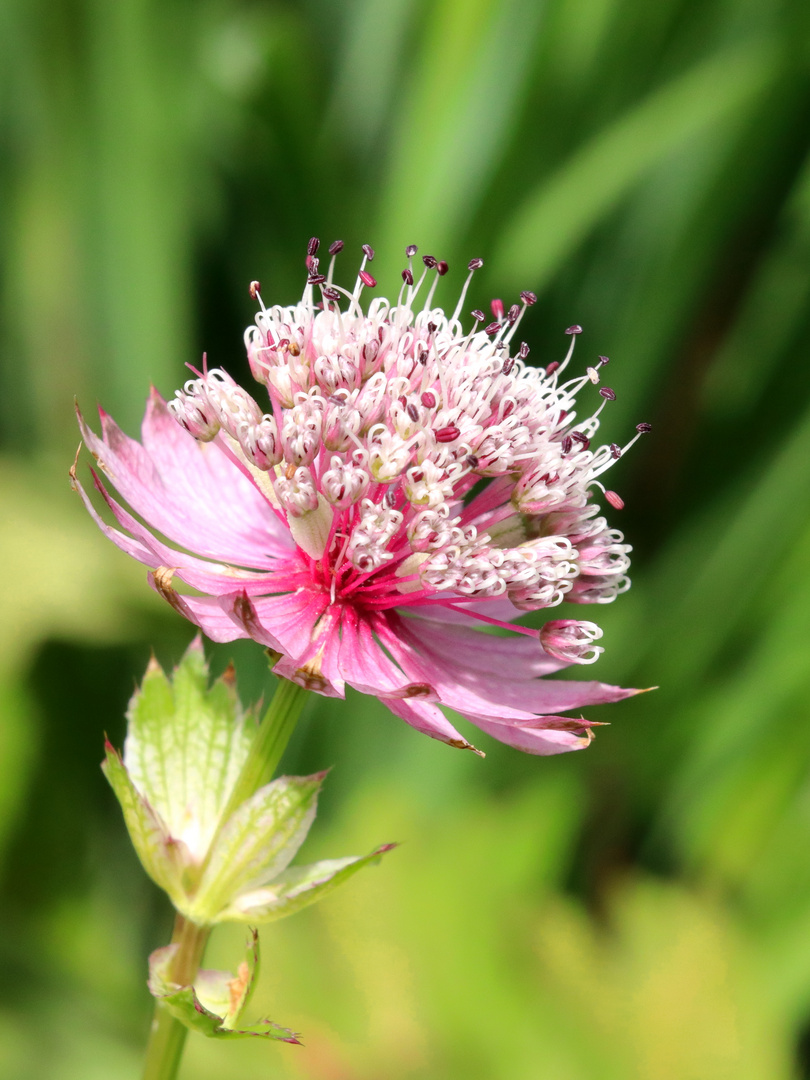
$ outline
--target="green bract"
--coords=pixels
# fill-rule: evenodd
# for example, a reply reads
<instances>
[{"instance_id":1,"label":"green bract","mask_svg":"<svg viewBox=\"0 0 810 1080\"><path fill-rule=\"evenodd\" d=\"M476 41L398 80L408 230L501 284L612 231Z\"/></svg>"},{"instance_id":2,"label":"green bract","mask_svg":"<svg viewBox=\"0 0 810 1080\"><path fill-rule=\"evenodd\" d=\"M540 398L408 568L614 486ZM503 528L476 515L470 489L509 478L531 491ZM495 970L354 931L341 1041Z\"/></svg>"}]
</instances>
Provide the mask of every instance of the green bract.
<instances>
[{"instance_id":1,"label":"green bract","mask_svg":"<svg viewBox=\"0 0 810 1080\"><path fill-rule=\"evenodd\" d=\"M149 990L163 1005L188 1028L216 1038L263 1037L296 1044L300 1042L295 1033L267 1019L251 1024L240 1022L258 976L259 956L258 933L253 931L247 945L246 955L235 974L225 971L203 969L198 972L193 985L181 986L173 982L171 975L173 962L179 946L174 944L156 950L150 957Z\"/></svg>"},{"instance_id":2,"label":"green bract","mask_svg":"<svg viewBox=\"0 0 810 1080\"><path fill-rule=\"evenodd\" d=\"M366 856L331 860L288 870L315 817L318 795L325 773L304 777L281 776L262 787L236 807L229 803L258 726L253 715L241 710L232 668L210 686L208 668L199 638L193 642L170 678L153 659L128 708L128 728L123 757L107 742L103 769L120 803L133 845L147 873L167 893L178 912L201 927L223 921L265 922L285 916L314 901L393 846L385 845Z\"/></svg>"}]
</instances>

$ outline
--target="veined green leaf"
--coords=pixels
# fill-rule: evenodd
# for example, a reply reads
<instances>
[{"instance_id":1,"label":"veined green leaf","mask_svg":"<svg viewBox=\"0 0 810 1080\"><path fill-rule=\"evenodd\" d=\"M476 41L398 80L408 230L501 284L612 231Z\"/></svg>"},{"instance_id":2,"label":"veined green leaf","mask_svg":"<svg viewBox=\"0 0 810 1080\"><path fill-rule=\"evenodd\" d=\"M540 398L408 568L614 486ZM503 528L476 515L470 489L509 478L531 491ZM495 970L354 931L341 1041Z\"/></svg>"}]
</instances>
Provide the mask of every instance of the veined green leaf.
<instances>
[{"instance_id":1,"label":"veined green leaf","mask_svg":"<svg viewBox=\"0 0 810 1080\"><path fill-rule=\"evenodd\" d=\"M124 761L136 787L163 818L172 836L184 839L193 857L203 861L252 740L231 676L227 673L208 688L208 669L200 639L194 639L170 679L155 662L151 663L141 686L132 699L128 713L129 731L125 745Z\"/></svg>"},{"instance_id":2,"label":"veined green leaf","mask_svg":"<svg viewBox=\"0 0 810 1080\"><path fill-rule=\"evenodd\" d=\"M102 768L121 806L128 832L136 852L145 870L156 883L167 892L177 907L184 899L183 879L188 857L183 842L172 837L161 817L135 787L116 750L107 742L105 760L102 764Z\"/></svg>"},{"instance_id":3,"label":"veined green leaf","mask_svg":"<svg viewBox=\"0 0 810 1080\"><path fill-rule=\"evenodd\" d=\"M314 864L289 869L279 876L268 887L241 894L223 914L223 919L257 923L269 922L289 915L319 900L364 867L379 862L382 855L394 848L396 844L386 844L365 856L320 861Z\"/></svg>"},{"instance_id":4,"label":"veined green leaf","mask_svg":"<svg viewBox=\"0 0 810 1080\"><path fill-rule=\"evenodd\" d=\"M285 870L303 842L315 817L318 795L325 773L318 773L308 777L281 777L264 786L237 809L218 833L189 912L189 917L200 923L218 922L222 918L221 911L240 893L260 888Z\"/></svg>"}]
</instances>

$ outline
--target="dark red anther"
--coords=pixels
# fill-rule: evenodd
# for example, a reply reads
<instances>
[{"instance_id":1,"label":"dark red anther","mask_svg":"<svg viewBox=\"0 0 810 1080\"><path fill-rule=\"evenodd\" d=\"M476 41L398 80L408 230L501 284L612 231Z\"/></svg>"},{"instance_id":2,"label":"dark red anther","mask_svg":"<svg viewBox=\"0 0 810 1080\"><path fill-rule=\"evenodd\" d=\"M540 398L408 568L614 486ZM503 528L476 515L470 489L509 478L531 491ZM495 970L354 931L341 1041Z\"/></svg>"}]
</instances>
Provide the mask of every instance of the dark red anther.
<instances>
[{"instance_id":1,"label":"dark red anther","mask_svg":"<svg viewBox=\"0 0 810 1080\"><path fill-rule=\"evenodd\" d=\"M320 244L320 240L316 237L312 237L309 241L307 247L307 252L308 256L314 256L317 252Z\"/></svg>"},{"instance_id":2,"label":"dark red anther","mask_svg":"<svg viewBox=\"0 0 810 1080\"><path fill-rule=\"evenodd\" d=\"M409 403L407 407L407 411L408 415L413 422L417 422L419 419L419 413L417 407L413 403Z\"/></svg>"},{"instance_id":3,"label":"dark red anther","mask_svg":"<svg viewBox=\"0 0 810 1080\"><path fill-rule=\"evenodd\" d=\"M344 241L340 240L336 240L328 247L328 252L331 256L335 256L343 250L344 245Z\"/></svg>"},{"instance_id":4,"label":"dark red anther","mask_svg":"<svg viewBox=\"0 0 810 1080\"><path fill-rule=\"evenodd\" d=\"M546 374L550 375L554 373L560 365L558 361L553 361L547 365L546 370Z\"/></svg>"},{"instance_id":5,"label":"dark red anther","mask_svg":"<svg viewBox=\"0 0 810 1080\"><path fill-rule=\"evenodd\" d=\"M436 266L437 272L440 276L444 276L448 272L449 268L448 264L445 260L440 260Z\"/></svg>"},{"instance_id":6,"label":"dark red anther","mask_svg":"<svg viewBox=\"0 0 810 1080\"><path fill-rule=\"evenodd\" d=\"M617 510L622 510L625 505L624 500L615 492L611 490L605 490L605 496L610 505Z\"/></svg>"},{"instance_id":7,"label":"dark red anther","mask_svg":"<svg viewBox=\"0 0 810 1080\"><path fill-rule=\"evenodd\" d=\"M323 294L324 298L330 301L338 302L340 300L341 296L340 292L336 289L330 287L323 290Z\"/></svg>"},{"instance_id":8,"label":"dark red anther","mask_svg":"<svg viewBox=\"0 0 810 1080\"><path fill-rule=\"evenodd\" d=\"M583 449L588 449L590 444L589 438L579 431L571 431L571 438L575 440L582 445Z\"/></svg>"},{"instance_id":9,"label":"dark red anther","mask_svg":"<svg viewBox=\"0 0 810 1080\"><path fill-rule=\"evenodd\" d=\"M327 280L325 275L318 273L312 273L308 275L307 282L314 285L321 284Z\"/></svg>"},{"instance_id":10,"label":"dark red anther","mask_svg":"<svg viewBox=\"0 0 810 1080\"><path fill-rule=\"evenodd\" d=\"M261 284L258 280L250 281L249 292L251 299L255 300L259 297L261 290Z\"/></svg>"},{"instance_id":11,"label":"dark red anther","mask_svg":"<svg viewBox=\"0 0 810 1080\"><path fill-rule=\"evenodd\" d=\"M508 322L510 326L515 323L520 313L520 306L516 304L511 306L508 312L506 317Z\"/></svg>"},{"instance_id":12,"label":"dark red anther","mask_svg":"<svg viewBox=\"0 0 810 1080\"><path fill-rule=\"evenodd\" d=\"M417 253L418 249L417 245L411 245L406 246L406 257L411 258Z\"/></svg>"},{"instance_id":13,"label":"dark red anther","mask_svg":"<svg viewBox=\"0 0 810 1080\"><path fill-rule=\"evenodd\" d=\"M573 439L569 436L565 436L561 441L561 449L563 454L569 453L572 448L573 444Z\"/></svg>"},{"instance_id":14,"label":"dark red anther","mask_svg":"<svg viewBox=\"0 0 810 1080\"><path fill-rule=\"evenodd\" d=\"M614 460L618 460L622 456L622 451L618 444L614 443L611 443L609 449L612 456Z\"/></svg>"},{"instance_id":15,"label":"dark red anther","mask_svg":"<svg viewBox=\"0 0 810 1080\"><path fill-rule=\"evenodd\" d=\"M476 322L480 322L484 321L485 317L484 313L478 309L476 309L471 312L471 316Z\"/></svg>"},{"instance_id":16,"label":"dark red anther","mask_svg":"<svg viewBox=\"0 0 810 1080\"><path fill-rule=\"evenodd\" d=\"M305 262L306 267L309 272L314 274L318 272L319 263L319 259L311 255L307 255Z\"/></svg>"},{"instance_id":17,"label":"dark red anther","mask_svg":"<svg viewBox=\"0 0 810 1080\"><path fill-rule=\"evenodd\" d=\"M609 357L601 355L598 358L598 362L599 366L603 366L607 365L610 361L609 362Z\"/></svg>"},{"instance_id":18,"label":"dark red anther","mask_svg":"<svg viewBox=\"0 0 810 1080\"><path fill-rule=\"evenodd\" d=\"M397 400L403 409L406 409L408 404L407 399L403 394Z\"/></svg>"},{"instance_id":19,"label":"dark red anther","mask_svg":"<svg viewBox=\"0 0 810 1080\"><path fill-rule=\"evenodd\" d=\"M414 281L412 271L409 269L404 269L402 272L402 279L408 286L412 286Z\"/></svg>"},{"instance_id":20,"label":"dark red anther","mask_svg":"<svg viewBox=\"0 0 810 1080\"><path fill-rule=\"evenodd\" d=\"M483 266L483 259L479 258L473 258L468 264L468 270L471 271L477 270Z\"/></svg>"},{"instance_id":21,"label":"dark red anther","mask_svg":"<svg viewBox=\"0 0 810 1080\"><path fill-rule=\"evenodd\" d=\"M507 357L504 361L502 365L502 374L506 375L510 374L515 362L516 358L512 357Z\"/></svg>"},{"instance_id":22,"label":"dark red anther","mask_svg":"<svg viewBox=\"0 0 810 1080\"><path fill-rule=\"evenodd\" d=\"M345 399L333 393L328 399L329 402L335 405L340 406L344 406L346 403Z\"/></svg>"},{"instance_id":23,"label":"dark red anther","mask_svg":"<svg viewBox=\"0 0 810 1080\"><path fill-rule=\"evenodd\" d=\"M479 464L479 460L477 456L470 454L465 459L467 464L473 469L477 468Z\"/></svg>"},{"instance_id":24,"label":"dark red anther","mask_svg":"<svg viewBox=\"0 0 810 1080\"><path fill-rule=\"evenodd\" d=\"M364 270L360 270L359 276L363 284L371 288L375 287L377 283L376 279L368 272Z\"/></svg>"},{"instance_id":25,"label":"dark red anther","mask_svg":"<svg viewBox=\"0 0 810 1080\"><path fill-rule=\"evenodd\" d=\"M458 439L460 432L459 428L453 423L435 431L436 440L441 443L448 443Z\"/></svg>"},{"instance_id":26,"label":"dark red anther","mask_svg":"<svg viewBox=\"0 0 810 1080\"><path fill-rule=\"evenodd\" d=\"M397 496L394 490L390 489L386 492L384 499L385 503L389 508L393 508L396 504Z\"/></svg>"},{"instance_id":27,"label":"dark red anther","mask_svg":"<svg viewBox=\"0 0 810 1080\"><path fill-rule=\"evenodd\" d=\"M504 313L504 308L503 301L499 299L493 299L491 302L491 309L493 317L499 320L503 319Z\"/></svg>"},{"instance_id":28,"label":"dark red anther","mask_svg":"<svg viewBox=\"0 0 810 1080\"><path fill-rule=\"evenodd\" d=\"M528 306L532 306L537 303L537 298L536 294L530 291L524 291L520 293L521 300Z\"/></svg>"},{"instance_id":29,"label":"dark red anther","mask_svg":"<svg viewBox=\"0 0 810 1080\"><path fill-rule=\"evenodd\" d=\"M515 402L512 400L507 400L504 406L501 414L504 419L508 418L511 415L515 408Z\"/></svg>"},{"instance_id":30,"label":"dark red anther","mask_svg":"<svg viewBox=\"0 0 810 1080\"><path fill-rule=\"evenodd\" d=\"M438 328L436 323L431 322L427 322L427 330L429 334L434 334Z\"/></svg>"},{"instance_id":31,"label":"dark red anther","mask_svg":"<svg viewBox=\"0 0 810 1080\"><path fill-rule=\"evenodd\" d=\"M369 262L373 261L375 254L374 249L368 244L363 244L362 249L366 257Z\"/></svg>"},{"instance_id":32,"label":"dark red anther","mask_svg":"<svg viewBox=\"0 0 810 1080\"><path fill-rule=\"evenodd\" d=\"M652 429L652 425L649 423L643 422L636 425L637 432L642 433L649 433Z\"/></svg>"},{"instance_id":33,"label":"dark red anther","mask_svg":"<svg viewBox=\"0 0 810 1080\"><path fill-rule=\"evenodd\" d=\"M579 324L575 324L566 329L565 333L568 335L577 335L582 333L582 328Z\"/></svg>"},{"instance_id":34,"label":"dark red anther","mask_svg":"<svg viewBox=\"0 0 810 1080\"><path fill-rule=\"evenodd\" d=\"M429 268L436 268L438 261L434 256L430 255L426 255L422 257L424 265Z\"/></svg>"},{"instance_id":35,"label":"dark red anther","mask_svg":"<svg viewBox=\"0 0 810 1080\"><path fill-rule=\"evenodd\" d=\"M530 350L528 344L525 342L521 342L519 350L518 355L520 359L524 360L528 357Z\"/></svg>"},{"instance_id":36,"label":"dark red anther","mask_svg":"<svg viewBox=\"0 0 810 1080\"><path fill-rule=\"evenodd\" d=\"M417 351L416 358L419 363L424 366L426 366L429 355L429 350L420 345Z\"/></svg>"},{"instance_id":37,"label":"dark red anther","mask_svg":"<svg viewBox=\"0 0 810 1080\"><path fill-rule=\"evenodd\" d=\"M421 402L424 407L429 408L433 408L436 404L436 398L433 392L428 390L421 394Z\"/></svg>"},{"instance_id":38,"label":"dark red anther","mask_svg":"<svg viewBox=\"0 0 810 1080\"><path fill-rule=\"evenodd\" d=\"M607 400L612 401L616 399L616 395L614 390L608 387L602 387L599 391L600 395Z\"/></svg>"},{"instance_id":39,"label":"dark red anther","mask_svg":"<svg viewBox=\"0 0 810 1080\"><path fill-rule=\"evenodd\" d=\"M492 336L496 334L500 331L501 327L500 323L496 321L489 324L485 329L485 333Z\"/></svg>"}]
</instances>

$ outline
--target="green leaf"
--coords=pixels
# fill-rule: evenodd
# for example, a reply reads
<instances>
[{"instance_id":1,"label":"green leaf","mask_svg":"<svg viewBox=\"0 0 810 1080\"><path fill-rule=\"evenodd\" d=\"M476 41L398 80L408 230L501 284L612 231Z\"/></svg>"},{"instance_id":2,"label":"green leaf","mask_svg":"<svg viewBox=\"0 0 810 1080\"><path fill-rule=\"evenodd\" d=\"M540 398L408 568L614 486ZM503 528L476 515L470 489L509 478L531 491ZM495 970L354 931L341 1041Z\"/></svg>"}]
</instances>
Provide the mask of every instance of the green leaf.
<instances>
[{"instance_id":1,"label":"green leaf","mask_svg":"<svg viewBox=\"0 0 810 1080\"><path fill-rule=\"evenodd\" d=\"M259 1037L296 1044L300 1041L295 1033L267 1019L234 1027L249 999L256 978L258 959L258 937L255 930L248 944L247 955L236 975L226 971L202 970L195 985L180 986L172 981L172 965L179 946L175 943L157 950L150 955L148 984L151 994L188 1028L212 1038L233 1038Z\"/></svg>"},{"instance_id":2,"label":"green leaf","mask_svg":"<svg viewBox=\"0 0 810 1080\"><path fill-rule=\"evenodd\" d=\"M222 915L223 919L254 923L271 921L287 916L319 900L364 867L378 863L382 855L394 848L397 844L386 844L366 856L327 860L306 866L292 868L279 875L272 885L240 895Z\"/></svg>"},{"instance_id":3,"label":"green leaf","mask_svg":"<svg viewBox=\"0 0 810 1080\"><path fill-rule=\"evenodd\" d=\"M106 759L102 764L102 768L122 808L127 829L136 852L145 870L156 883L167 892L176 906L184 897L183 879L187 863L187 853L183 842L172 837L161 817L135 787L117 752L111 744L106 742Z\"/></svg>"},{"instance_id":4,"label":"green leaf","mask_svg":"<svg viewBox=\"0 0 810 1080\"><path fill-rule=\"evenodd\" d=\"M375 228L382 271L398 270L403 246L413 241L415 233L421 233L438 252L445 252L479 206L481 193L500 162L504 147L515 130L521 96L529 77L545 5L534 0L444 0L432 6L416 63L404 88L402 113L386 156L389 166ZM482 116L486 116L486 137L482 137Z\"/></svg>"},{"instance_id":5,"label":"green leaf","mask_svg":"<svg viewBox=\"0 0 810 1080\"><path fill-rule=\"evenodd\" d=\"M221 829L214 842L195 897L187 915L196 922L208 923L219 920L221 910L231 904L233 897L243 892L259 888L271 881L284 871L301 846L315 817L318 795L325 773L318 773L308 777L281 777L262 788L239 807Z\"/></svg>"},{"instance_id":6,"label":"green leaf","mask_svg":"<svg viewBox=\"0 0 810 1080\"><path fill-rule=\"evenodd\" d=\"M641 177L694 137L728 122L738 112L756 104L775 71L772 43L760 41L738 45L713 55L641 101L611 125L599 130L592 140L580 146L555 174L540 183L516 212L495 255L495 274L502 289L523 287L528 280L536 291L545 284L563 260Z\"/></svg>"},{"instance_id":7,"label":"green leaf","mask_svg":"<svg viewBox=\"0 0 810 1080\"><path fill-rule=\"evenodd\" d=\"M253 733L247 728L230 670L208 688L208 668L200 639L194 639L170 679L155 661L151 662L141 686L132 699L128 713L129 728L123 757L133 783L165 821L172 836L184 839L193 858L202 863L248 751Z\"/></svg>"}]
</instances>

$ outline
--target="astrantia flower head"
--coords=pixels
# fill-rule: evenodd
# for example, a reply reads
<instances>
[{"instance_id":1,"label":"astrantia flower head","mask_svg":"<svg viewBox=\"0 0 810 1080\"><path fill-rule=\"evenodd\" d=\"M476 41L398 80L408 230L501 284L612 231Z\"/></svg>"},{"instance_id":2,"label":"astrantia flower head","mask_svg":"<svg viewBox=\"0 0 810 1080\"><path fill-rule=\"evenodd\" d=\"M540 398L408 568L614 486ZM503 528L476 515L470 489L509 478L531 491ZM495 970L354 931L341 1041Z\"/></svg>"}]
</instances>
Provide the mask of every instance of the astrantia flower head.
<instances>
[{"instance_id":1,"label":"astrantia flower head","mask_svg":"<svg viewBox=\"0 0 810 1080\"><path fill-rule=\"evenodd\" d=\"M368 245L352 292L333 283L334 263L342 244L333 244L327 273L321 273L314 239L307 254L308 280L299 304L265 308L257 281L250 288L261 309L245 335L250 369L261 388L251 395L221 369L200 371L168 404L153 391L144 419L141 444L127 437L103 411L101 439L80 420L86 445L144 525L110 496L94 472L95 482L121 528L104 523L76 481L90 513L113 542L151 568L150 582L175 608L216 642L251 636L278 655L274 672L323 694L343 697L345 684L375 696L414 727L454 746L470 747L438 706L451 708L497 739L531 753L552 754L588 745L591 722L558 715L635 693L597 682L541 679L565 666L597 660L601 630L591 621L553 620L538 632L513 623L523 613L556 606L564 600L582 604L608 603L628 587L629 548L592 501L600 478L624 452L617 444L593 446L601 413L615 393L599 383L604 356L582 375L567 376L579 326L569 327L570 346L563 362L538 369L525 364L530 349L515 338L524 311L537 299L526 291L510 309L493 300L491 322L478 310L462 323L460 316L470 279L482 260L475 259L452 315L432 306L435 285L448 266L427 255L417 281L410 247L398 301L364 297L377 284L366 267L374 253ZM183 595L174 588L175 577L197 592ZM491 625L514 631L506 638L487 631ZM612 506L622 505L613 492L605 493Z\"/></svg>"}]
</instances>

